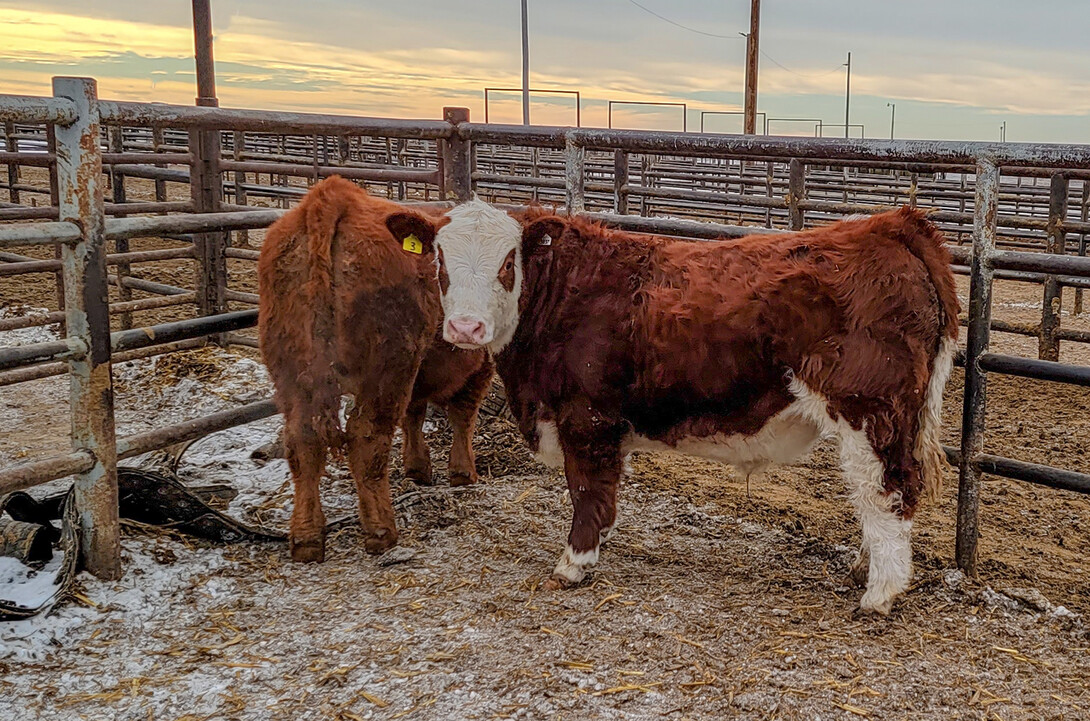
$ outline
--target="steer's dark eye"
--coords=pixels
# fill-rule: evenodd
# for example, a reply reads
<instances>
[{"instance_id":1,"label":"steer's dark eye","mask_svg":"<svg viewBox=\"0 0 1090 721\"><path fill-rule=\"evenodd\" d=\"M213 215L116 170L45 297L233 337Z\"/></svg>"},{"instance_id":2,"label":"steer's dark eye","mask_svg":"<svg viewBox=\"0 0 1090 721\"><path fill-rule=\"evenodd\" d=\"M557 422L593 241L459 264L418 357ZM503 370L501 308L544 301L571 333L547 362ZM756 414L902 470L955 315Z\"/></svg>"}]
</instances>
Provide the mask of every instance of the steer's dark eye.
<instances>
[{"instance_id":1,"label":"steer's dark eye","mask_svg":"<svg viewBox=\"0 0 1090 721\"><path fill-rule=\"evenodd\" d=\"M513 248L506 257L498 275L498 279L504 289L509 292L513 289L515 280L514 266L515 262L515 251Z\"/></svg>"}]
</instances>

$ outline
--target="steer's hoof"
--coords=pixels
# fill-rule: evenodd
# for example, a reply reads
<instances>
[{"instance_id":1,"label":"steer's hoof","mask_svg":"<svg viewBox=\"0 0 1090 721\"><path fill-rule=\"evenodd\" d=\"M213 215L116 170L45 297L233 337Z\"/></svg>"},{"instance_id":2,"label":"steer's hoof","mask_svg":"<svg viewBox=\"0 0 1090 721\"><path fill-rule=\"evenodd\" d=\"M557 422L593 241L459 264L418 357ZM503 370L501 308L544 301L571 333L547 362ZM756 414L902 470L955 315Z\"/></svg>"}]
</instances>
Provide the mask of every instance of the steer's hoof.
<instances>
[{"instance_id":1,"label":"steer's hoof","mask_svg":"<svg viewBox=\"0 0 1090 721\"><path fill-rule=\"evenodd\" d=\"M862 615L883 616L888 616L892 610L893 599L879 600L869 599L865 593L859 605L858 613Z\"/></svg>"},{"instance_id":2,"label":"steer's hoof","mask_svg":"<svg viewBox=\"0 0 1090 721\"><path fill-rule=\"evenodd\" d=\"M475 484L478 480L478 475L475 473L470 474L459 472L451 472L450 477L450 487L457 487Z\"/></svg>"},{"instance_id":3,"label":"steer's hoof","mask_svg":"<svg viewBox=\"0 0 1090 721\"><path fill-rule=\"evenodd\" d=\"M398 534L396 530L392 529L384 529L375 534L366 536L364 543L367 554L378 555L384 553L397 544L398 538Z\"/></svg>"},{"instance_id":4,"label":"steer's hoof","mask_svg":"<svg viewBox=\"0 0 1090 721\"><path fill-rule=\"evenodd\" d=\"M575 585L572 581L558 574L554 574L543 584L542 588L548 591L565 590Z\"/></svg>"},{"instance_id":5,"label":"steer's hoof","mask_svg":"<svg viewBox=\"0 0 1090 721\"><path fill-rule=\"evenodd\" d=\"M289 540L289 549L292 560L296 562L309 563L320 563L324 561L325 553L325 548L324 539L320 538L318 539L297 540L293 539Z\"/></svg>"},{"instance_id":6,"label":"steer's hoof","mask_svg":"<svg viewBox=\"0 0 1090 721\"><path fill-rule=\"evenodd\" d=\"M405 475L406 479L419 486L430 486L434 485L434 480L430 469L405 469Z\"/></svg>"}]
</instances>

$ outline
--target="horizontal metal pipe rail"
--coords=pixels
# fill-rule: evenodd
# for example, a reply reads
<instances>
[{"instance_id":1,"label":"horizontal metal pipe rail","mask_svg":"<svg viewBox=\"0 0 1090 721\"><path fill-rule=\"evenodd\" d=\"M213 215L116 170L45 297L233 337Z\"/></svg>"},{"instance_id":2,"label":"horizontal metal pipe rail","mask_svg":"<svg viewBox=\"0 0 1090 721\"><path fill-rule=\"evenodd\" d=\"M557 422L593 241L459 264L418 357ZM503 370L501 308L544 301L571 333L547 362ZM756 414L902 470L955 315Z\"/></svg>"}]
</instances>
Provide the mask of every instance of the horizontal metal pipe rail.
<instances>
[{"instance_id":1,"label":"horizontal metal pipe rail","mask_svg":"<svg viewBox=\"0 0 1090 721\"><path fill-rule=\"evenodd\" d=\"M190 129L252 131L284 134L363 135L400 138L439 139L450 137L453 126L443 121L412 121L323 114L182 106L178 105L107 101L98 101L99 111L102 122L127 126L176 126Z\"/></svg>"},{"instance_id":2,"label":"horizontal metal pipe rail","mask_svg":"<svg viewBox=\"0 0 1090 721\"><path fill-rule=\"evenodd\" d=\"M115 352L145 347L151 345L253 327L257 322L257 310L244 310L115 332L110 335L111 350ZM75 338L4 348L0 348L0 371L40 362L76 359L85 354L87 350Z\"/></svg>"},{"instance_id":3,"label":"horizontal metal pipe rail","mask_svg":"<svg viewBox=\"0 0 1090 721\"><path fill-rule=\"evenodd\" d=\"M111 363L117 363L203 347L208 343L206 337L201 337L162 344L158 344L128 351L112 353L111 358ZM68 372L68 364L63 362L53 362L34 365L0 372L0 386L4 386L61 375Z\"/></svg>"},{"instance_id":4,"label":"horizontal metal pipe rail","mask_svg":"<svg viewBox=\"0 0 1090 721\"><path fill-rule=\"evenodd\" d=\"M111 302L109 310L111 315L115 315L182 305L196 302L196 292L188 292L178 295L159 296L127 301ZM0 319L0 332L9 331L24 328L50 325L63 322L65 315L64 311L24 315Z\"/></svg>"}]
</instances>

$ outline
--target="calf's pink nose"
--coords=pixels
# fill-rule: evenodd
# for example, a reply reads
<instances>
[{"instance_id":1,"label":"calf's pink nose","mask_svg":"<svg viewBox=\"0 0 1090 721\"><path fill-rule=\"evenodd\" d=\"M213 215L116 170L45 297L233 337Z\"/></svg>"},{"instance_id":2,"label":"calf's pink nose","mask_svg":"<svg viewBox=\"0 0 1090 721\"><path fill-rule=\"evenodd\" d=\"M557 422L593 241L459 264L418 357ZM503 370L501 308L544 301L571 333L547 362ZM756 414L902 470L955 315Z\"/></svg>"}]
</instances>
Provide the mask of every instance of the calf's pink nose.
<instances>
[{"instance_id":1,"label":"calf's pink nose","mask_svg":"<svg viewBox=\"0 0 1090 721\"><path fill-rule=\"evenodd\" d=\"M447 321L447 341L458 344L469 344L480 345L484 343L486 331L484 321L470 318L452 318Z\"/></svg>"}]
</instances>

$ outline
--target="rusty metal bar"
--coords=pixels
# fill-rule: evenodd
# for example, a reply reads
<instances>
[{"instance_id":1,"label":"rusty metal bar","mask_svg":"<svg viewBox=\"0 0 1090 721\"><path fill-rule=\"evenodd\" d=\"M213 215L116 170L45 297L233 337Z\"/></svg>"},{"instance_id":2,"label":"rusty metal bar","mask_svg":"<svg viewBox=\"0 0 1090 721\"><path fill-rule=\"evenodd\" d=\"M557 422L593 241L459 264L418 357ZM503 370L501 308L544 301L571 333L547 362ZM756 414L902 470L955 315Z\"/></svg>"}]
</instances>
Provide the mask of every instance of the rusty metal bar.
<instances>
[{"instance_id":1,"label":"rusty metal bar","mask_svg":"<svg viewBox=\"0 0 1090 721\"><path fill-rule=\"evenodd\" d=\"M566 193L565 204L569 214L577 214L585 211L585 150L569 139L566 143L564 152L565 168L565 187Z\"/></svg>"},{"instance_id":2,"label":"rusty metal bar","mask_svg":"<svg viewBox=\"0 0 1090 721\"><path fill-rule=\"evenodd\" d=\"M112 303L110 307L111 315L129 312L135 312L194 303L196 299L195 291L179 295L158 296L116 303ZM8 318L0 319L0 332L4 332L24 328L50 325L62 322L64 318L64 311L53 311L53 312L33 314Z\"/></svg>"},{"instance_id":3,"label":"rusty metal bar","mask_svg":"<svg viewBox=\"0 0 1090 721\"><path fill-rule=\"evenodd\" d=\"M235 204L242 206L247 206L246 172L237 169L233 175L234 183L233 189ZM245 132L235 131L232 135L232 154L234 161L241 161L245 147ZM236 232L236 240L243 246L249 246L249 231L244 229ZM226 251L231 252L230 244Z\"/></svg>"},{"instance_id":4,"label":"rusty metal bar","mask_svg":"<svg viewBox=\"0 0 1090 721\"><path fill-rule=\"evenodd\" d=\"M21 464L0 470L0 495L32 487L48 481L74 474L85 474L98 465L95 456L87 450L79 450L65 454Z\"/></svg>"},{"instance_id":5,"label":"rusty metal bar","mask_svg":"<svg viewBox=\"0 0 1090 721\"><path fill-rule=\"evenodd\" d=\"M628 154L622 150L615 150L614 155L614 213L621 215L626 215L628 211L628 191L629 173ZM538 149L534 149L535 154Z\"/></svg>"},{"instance_id":6,"label":"rusty metal bar","mask_svg":"<svg viewBox=\"0 0 1090 721\"><path fill-rule=\"evenodd\" d=\"M106 240L101 158L98 144L100 123L98 114L96 82L92 79L58 77L53 80L54 95L68 99L78 112L70 125L56 127L60 220L79 224L84 236L77 242L62 245L67 336L82 343L88 352L70 360L73 450L86 450L95 457L94 465L75 476L74 498L80 523L80 553L85 568L102 579L115 579L121 576L113 396L105 244Z\"/></svg>"},{"instance_id":7,"label":"rusty metal bar","mask_svg":"<svg viewBox=\"0 0 1090 721\"><path fill-rule=\"evenodd\" d=\"M805 164L797 158L792 158L789 164L789 186L787 198L787 203L789 214L789 226L791 230L798 231L805 227L805 214L799 203L805 200L806 193Z\"/></svg>"},{"instance_id":8,"label":"rusty metal bar","mask_svg":"<svg viewBox=\"0 0 1090 721\"><path fill-rule=\"evenodd\" d=\"M304 165L258 161L246 161L222 160L219 167L224 171L259 173L272 173L289 176L310 178L337 175L350 179L384 182L416 182L434 184L438 184L438 170L418 170L395 168L367 168L340 166Z\"/></svg>"},{"instance_id":9,"label":"rusty metal bar","mask_svg":"<svg viewBox=\"0 0 1090 721\"><path fill-rule=\"evenodd\" d=\"M125 176L115 168L110 171L109 177L112 185L112 199L114 204L121 205L126 203ZM113 154L124 155L124 143L123 130L121 126L110 126L108 130L109 147ZM127 238L119 238L114 240L116 254L127 254L129 250L129 242ZM132 300L132 290L119 281L117 285L119 297L122 302ZM129 262L125 260L116 264L116 275L120 278L130 275L131 269ZM122 313L120 319L121 327L127 329L132 327L132 318L131 313Z\"/></svg>"},{"instance_id":10,"label":"rusty metal bar","mask_svg":"<svg viewBox=\"0 0 1090 721\"><path fill-rule=\"evenodd\" d=\"M1001 354L985 353L979 357L980 366L983 370L1017 376L1090 387L1090 367L1065 364L1053 361L1031 359Z\"/></svg>"},{"instance_id":11,"label":"rusty metal bar","mask_svg":"<svg viewBox=\"0 0 1090 721\"><path fill-rule=\"evenodd\" d=\"M1000 174L998 166L989 159L981 159L978 164L976 180L975 220L968 315L970 320L967 336L961 451L956 539L956 563L967 575L975 575L977 563L981 474L976 462L982 453L985 425L987 376L979 360L989 349L992 303L992 262L997 234L998 196Z\"/></svg>"},{"instance_id":12,"label":"rusty metal bar","mask_svg":"<svg viewBox=\"0 0 1090 721\"><path fill-rule=\"evenodd\" d=\"M278 412L275 404L271 399L252 403L239 407L121 439L118 443L118 454L120 459L129 458L178 443L203 437L209 434L273 416Z\"/></svg>"},{"instance_id":13,"label":"rusty metal bar","mask_svg":"<svg viewBox=\"0 0 1090 721\"><path fill-rule=\"evenodd\" d=\"M431 140L449 138L452 133L451 125L443 121L407 120L237 109L126 102L100 101L100 109L104 121L129 126L171 126L205 130L220 129L251 132L293 134L360 135L383 137L400 137Z\"/></svg>"},{"instance_id":14,"label":"rusty metal bar","mask_svg":"<svg viewBox=\"0 0 1090 721\"><path fill-rule=\"evenodd\" d=\"M775 234L783 231L753 226L739 226L671 218L660 218L597 212L583 212L583 216L604 222L608 225L636 232L711 240L725 238L732 238L758 234Z\"/></svg>"},{"instance_id":15,"label":"rusty metal bar","mask_svg":"<svg viewBox=\"0 0 1090 721\"><path fill-rule=\"evenodd\" d=\"M715 135L582 128L567 131L576 143L588 149L601 150L625 149L638 152L707 157L734 156L766 156L783 160L794 158L832 161L842 159L965 164L981 158L1000 166L1023 167L1086 168L1090 163L1090 145L1030 143L998 143L978 142L813 138ZM463 132L472 133L474 129L467 127Z\"/></svg>"},{"instance_id":16,"label":"rusty metal bar","mask_svg":"<svg viewBox=\"0 0 1090 721\"><path fill-rule=\"evenodd\" d=\"M129 264L134 263L151 262L168 259L195 258L195 251L191 246L182 248L171 248L147 251L138 251L110 254L106 255L106 264L124 267L128 271ZM62 268L62 261L54 259L0 264L0 277L29 273L55 271ZM115 280L114 284L131 290L131 286L124 285L124 281ZM122 294L123 303L131 298L131 292L128 297ZM118 273L118 278L126 278L128 273Z\"/></svg>"},{"instance_id":17,"label":"rusty metal bar","mask_svg":"<svg viewBox=\"0 0 1090 721\"><path fill-rule=\"evenodd\" d=\"M1049 275L1044 278L1042 314L1039 342L1039 359L1058 362L1060 353L1059 340L1056 335L1060 325L1062 302L1062 289L1055 276ZM1050 183L1050 192L1048 225L1045 252L1061 255L1065 254L1066 232L1063 226L1067 211L1069 185L1067 177L1062 173L1052 175Z\"/></svg>"},{"instance_id":18,"label":"rusty metal bar","mask_svg":"<svg viewBox=\"0 0 1090 721\"><path fill-rule=\"evenodd\" d=\"M70 99L61 97L41 97L10 95L0 95L0 121L10 121L29 124L42 124L55 123L60 126L69 126L78 118L78 107Z\"/></svg>"},{"instance_id":19,"label":"rusty metal bar","mask_svg":"<svg viewBox=\"0 0 1090 721\"><path fill-rule=\"evenodd\" d=\"M105 210L107 216L121 216L151 213L181 213L194 211L192 201L172 201L170 202L132 202L119 205L107 204ZM0 208L0 221L11 220L28 220L37 219L56 220L59 216L58 208L54 206L9 208Z\"/></svg>"},{"instance_id":20,"label":"rusty metal bar","mask_svg":"<svg viewBox=\"0 0 1090 721\"><path fill-rule=\"evenodd\" d=\"M218 211L222 196L222 179L218 165L221 154L220 132L216 131L191 130L189 135L194 161L191 171L191 196L195 209L200 213ZM197 288L199 305L202 315L214 315L223 312L228 305L224 294L227 283L226 259L224 254L228 241L227 233L219 231L198 234L193 238L201 268L198 278Z\"/></svg>"},{"instance_id":21,"label":"rusty metal bar","mask_svg":"<svg viewBox=\"0 0 1090 721\"><path fill-rule=\"evenodd\" d=\"M1035 272L1049 274L1062 274L1079 277L1090 277L1090 257L1070 256L1018 251L1003 250L994 252L991 258L991 262L994 268L1011 270Z\"/></svg>"},{"instance_id":22,"label":"rusty metal bar","mask_svg":"<svg viewBox=\"0 0 1090 721\"><path fill-rule=\"evenodd\" d=\"M113 150L114 147L120 148L120 146L111 145L112 151L102 154L104 166L111 166L131 164L139 165L148 164L162 165L167 164L190 165L193 161L193 156L189 153L167 153L151 152L147 153L133 152L124 152L120 149ZM120 131L120 126L112 126L111 131L115 128Z\"/></svg>"},{"instance_id":23,"label":"rusty metal bar","mask_svg":"<svg viewBox=\"0 0 1090 721\"><path fill-rule=\"evenodd\" d=\"M241 292L228 289L225 293L225 298L229 301L239 302L253 305L257 305L259 301L259 296L255 293Z\"/></svg>"},{"instance_id":24,"label":"rusty metal bar","mask_svg":"<svg viewBox=\"0 0 1090 721\"><path fill-rule=\"evenodd\" d=\"M444 199L462 202L471 199L473 190L472 174L473 168L471 155L472 143L458 135L453 133L440 144L442 190ZM469 121L469 112L468 108L447 107L443 109L444 120L454 127Z\"/></svg>"},{"instance_id":25,"label":"rusty metal bar","mask_svg":"<svg viewBox=\"0 0 1090 721\"><path fill-rule=\"evenodd\" d=\"M254 209L247 211L215 212L180 215L108 219L106 233L109 238L145 236L153 236L162 234L197 233L204 231L263 228L269 226L288 211L280 209ZM0 244L4 243L2 229L0 229Z\"/></svg>"},{"instance_id":26,"label":"rusty metal bar","mask_svg":"<svg viewBox=\"0 0 1090 721\"><path fill-rule=\"evenodd\" d=\"M241 259L255 261L259 259L261 251L250 249L227 247L225 254L227 258Z\"/></svg>"},{"instance_id":27,"label":"rusty metal bar","mask_svg":"<svg viewBox=\"0 0 1090 721\"><path fill-rule=\"evenodd\" d=\"M0 348L0 370L22 366L32 363L44 361L65 360L72 358L81 358L86 356L87 348L85 340L79 337L70 336L64 340L44 342L4 348Z\"/></svg>"},{"instance_id":28,"label":"rusty metal bar","mask_svg":"<svg viewBox=\"0 0 1090 721\"><path fill-rule=\"evenodd\" d=\"M0 248L36 245L51 245L57 242L70 242L78 240L81 236L80 226L73 222L61 221L19 225L13 225L0 227Z\"/></svg>"},{"instance_id":29,"label":"rusty metal bar","mask_svg":"<svg viewBox=\"0 0 1090 721\"><path fill-rule=\"evenodd\" d=\"M242 335L238 333L229 333L225 334L227 345L238 345L257 349L261 347L258 339Z\"/></svg>"},{"instance_id":30,"label":"rusty metal bar","mask_svg":"<svg viewBox=\"0 0 1090 721\"><path fill-rule=\"evenodd\" d=\"M63 362L46 363L0 372L0 386L6 386L53 376L61 375L67 372L67 364ZM127 361L184 350L202 347L207 343L206 338L196 338L142 348L112 354L111 361L115 364Z\"/></svg>"}]
</instances>

